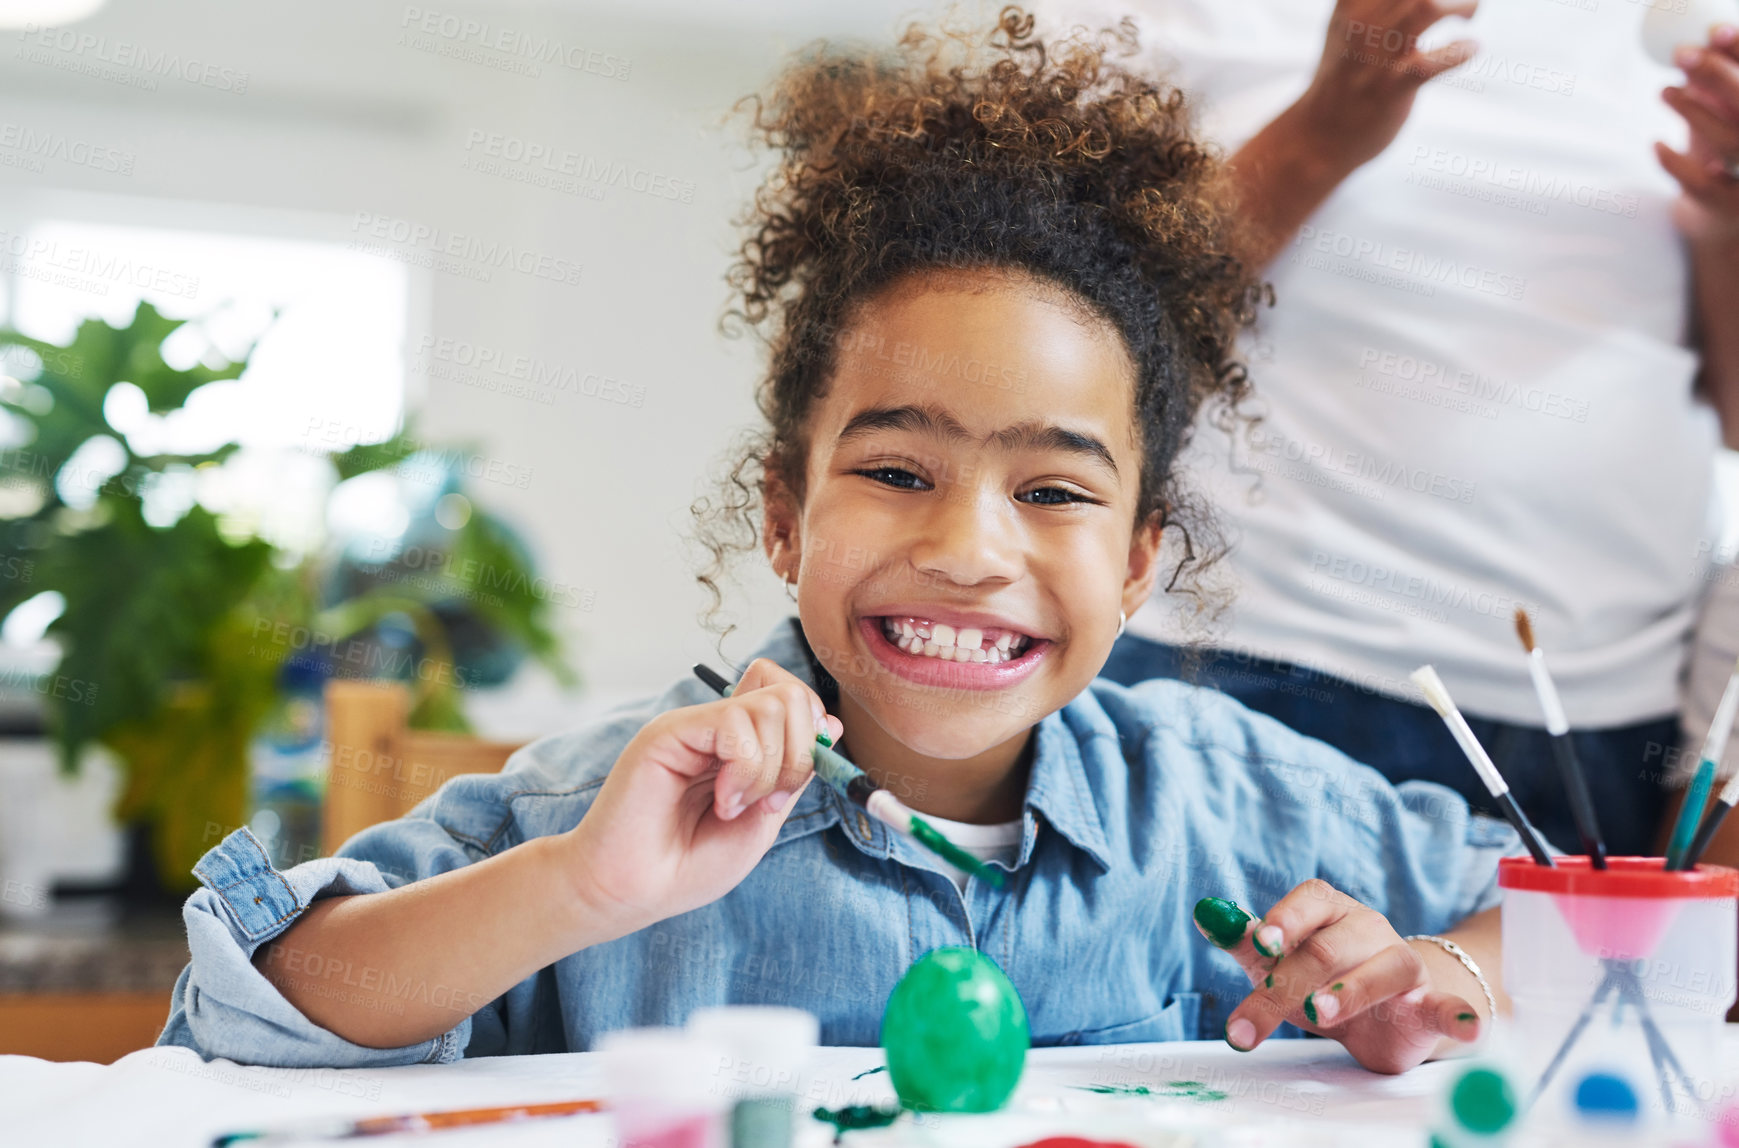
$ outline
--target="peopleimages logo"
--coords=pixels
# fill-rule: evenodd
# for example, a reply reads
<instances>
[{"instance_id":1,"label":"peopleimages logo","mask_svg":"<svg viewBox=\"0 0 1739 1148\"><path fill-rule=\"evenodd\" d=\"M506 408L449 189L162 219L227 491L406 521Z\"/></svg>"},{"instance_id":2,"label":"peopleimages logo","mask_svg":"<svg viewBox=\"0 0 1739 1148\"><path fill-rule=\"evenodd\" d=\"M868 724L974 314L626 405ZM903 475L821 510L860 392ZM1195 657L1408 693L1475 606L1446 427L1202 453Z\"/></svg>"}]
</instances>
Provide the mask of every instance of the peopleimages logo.
<instances>
[{"instance_id":1,"label":"peopleimages logo","mask_svg":"<svg viewBox=\"0 0 1739 1148\"><path fill-rule=\"evenodd\" d=\"M1299 253L1315 253L1398 273L1422 284L1449 284L1466 290L1516 299L1523 298L1527 282L1524 277L1377 240L1305 224L1294 239L1294 261L1298 261Z\"/></svg>"},{"instance_id":2,"label":"peopleimages logo","mask_svg":"<svg viewBox=\"0 0 1739 1148\"><path fill-rule=\"evenodd\" d=\"M625 82L630 77L631 61L626 57L566 42L550 35L519 30L453 14L407 6L401 20L401 42L422 50L433 50L438 54L463 56L462 52L442 51L440 41L453 48L465 48L495 52L530 65L551 64ZM418 34L431 39L428 43L404 40L404 36Z\"/></svg>"},{"instance_id":3,"label":"peopleimages logo","mask_svg":"<svg viewBox=\"0 0 1739 1148\"><path fill-rule=\"evenodd\" d=\"M36 160L52 159L95 170L127 176L132 176L135 158L132 152L69 137L61 133L35 129L12 122L0 122L0 148L19 152Z\"/></svg>"},{"instance_id":4,"label":"peopleimages logo","mask_svg":"<svg viewBox=\"0 0 1739 1148\"><path fill-rule=\"evenodd\" d=\"M514 136L469 129L465 146L467 152L480 151L485 157L561 175L570 175L589 182L685 203L692 203L695 190L694 182L543 142L527 140Z\"/></svg>"},{"instance_id":5,"label":"peopleimages logo","mask_svg":"<svg viewBox=\"0 0 1739 1148\"><path fill-rule=\"evenodd\" d=\"M162 50L157 50L125 40L110 41L107 37L69 29L30 23L20 29L16 38L25 44L16 55L31 62L61 67L61 63L42 50L57 52L78 71L78 64L102 64L143 73L148 77L180 79L190 84L236 94L246 94L250 76L248 72ZM156 90L154 81L146 90Z\"/></svg>"},{"instance_id":6,"label":"peopleimages logo","mask_svg":"<svg viewBox=\"0 0 1739 1148\"><path fill-rule=\"evenodd\" d=\"M106 289L109 284L126 283L137 288L192 300L198 295L199 279L155 264L139 261L99 248L82 245L67 245L39 238L33 239L24 233L0 231L0 263L17 275L50 269L65 273L74 280L65 285L79 286L77 279L82 278L91 286Z\"/></svg>"},{"instance_id":7,"label":"peopleimages logo","mask_svg":"<svg viewBox=\"0 0 1739 1148\"><path fill-rule=\"evenodd\" d=\"M1443 389L1479 403L1493 404L1493 415L1496 407L1506 407L1581 423L1587 423L1590 406L1587 400L1534 386L1526 387L1467 368L1447 368L1444 364L1411 355L1365 346L1360 351L1358 365L1361 371L1383 375L1400 381Z\"/></svg>"},{"instance_id":8,"label":"peopleimages logo","mask_svg":"<svg viewBox=\"0 0 1739 1148\"><path fill-rule=\"evenodd\" d=\"M353 218L352 231L362 238L353 241L352 248L395 257L394 250L365 242L370 239L400 244L402 261L425 264L425 257L438 269L471 274L487 281L489 271L503 269L571 285L580 283L583 265L564 258L400 218L358 210Z\"/></svg>"},{"instance_id":9,"label":"peopleimages logo","mask_svg":"<svg viewBox=\"0 0 1739 1148\"><path fill-rule=\"evenodd\" d=\"M450 338L423 335L417 347L416 355L461 369L444 373L432 362L427 370L430 375L491 390L511 390L503 380L523 383L526 397L551 397L564 391L633 407L644 406L646 387L591 372L583 373L566 364L549 362L539 357L512 353L501 349Z\"/></svg>"},{"instance_id":10,"label":"peopleimages logo","mask_svg":"<svg viewBox=\"0 0 1739 1148\"><path fill-rule=\"evenodd\" d=\"M1566 202L1600 213L1636 218L1641 197L1632 193L1620 192L1563 175L1544 172L1486 157L1473 156L1446 148L1415 145L1408 160L1409 169L1407 180L1428 187L1435 187L1424 179L1427 173L1475 184L1481 183L1536 201L1543 207L1547 201Z\"/></svg>"}]
</instances>

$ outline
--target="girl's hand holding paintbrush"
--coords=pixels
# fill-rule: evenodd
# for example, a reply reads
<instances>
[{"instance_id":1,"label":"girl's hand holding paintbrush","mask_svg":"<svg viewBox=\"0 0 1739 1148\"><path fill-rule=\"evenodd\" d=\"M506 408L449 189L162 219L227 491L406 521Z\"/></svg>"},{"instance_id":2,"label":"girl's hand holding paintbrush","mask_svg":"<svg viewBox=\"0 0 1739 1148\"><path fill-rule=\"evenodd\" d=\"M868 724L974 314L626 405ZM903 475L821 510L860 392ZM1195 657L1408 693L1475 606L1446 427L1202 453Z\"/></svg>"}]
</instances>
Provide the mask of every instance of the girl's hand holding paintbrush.
<instances>
[{"instance_id":1,"label":"girl's hand holding paintbrush","mask_svg":"<svg viewBox=\"0 0 1739 1148\"><path fill-rule=\"evenodd\" d=\"M818 732L836 741L844 731L839 718L828 715L814 690L777 664L762 658L750 664L730 697L669 711L650 721L624 748L587 816L572 830L575 885L581 900L628 932L712 902L739 884L770 848L796 797L813 778L813 753Z\"/></svg>"},{"instance_id":2,"label":"girl's hand holding paintbrush","mask_svg":"<svg viewBox=\"0 0 1739 1148\"><path fill-rule=\"evenodd\" d=\"M557 959L714 901L737 885L770 848L793 803L812 776L811 759L818 729L837 737L843 730L809 687L772 662L756 661L731 698L669 711L648 722L619 755L586 816L568 832L535 837L486 858L385 892L318 899L285 933L256 951L252 962L292 1005L324 1029L363 1046L392 1049L434 1037ZM333 976L342 975L345 992L331 992ZM410 986L422 986L426 994L403 999Z\"/></svg>"}]
</instances>

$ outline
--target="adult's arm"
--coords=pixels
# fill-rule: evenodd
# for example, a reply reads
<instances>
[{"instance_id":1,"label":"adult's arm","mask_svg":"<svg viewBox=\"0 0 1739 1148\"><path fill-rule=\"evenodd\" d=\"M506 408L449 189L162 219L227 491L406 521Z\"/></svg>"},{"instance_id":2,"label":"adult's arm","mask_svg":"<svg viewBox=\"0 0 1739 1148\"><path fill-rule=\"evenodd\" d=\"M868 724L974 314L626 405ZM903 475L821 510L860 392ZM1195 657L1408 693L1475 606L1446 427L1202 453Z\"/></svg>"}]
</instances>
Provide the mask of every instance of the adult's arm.
<instances>
[{"instance_id":1,"label":"adult's arm","mask_svg":"<svg viewBox=\"0 0 1739 1148\"><path fill-rule=\"evenodd\" d=\"M1478 0L1338 0L1328 26L1322 58L1307 92L1231 156L1230 172L1246 228L1244 259L1252 266L1266 268L1345 177L1387 148L1405 122L1419 88L1434 77L1468 60L1476 49L1471 41L1458 40L1429 52L1419 51L1418 36L1448 15L1472 16Z\"/></svg>"},{"instance_id":2,"label":"adult's arm","mask_svg":"<svg viewBox=\"0 0 1739 1148\"><path fill-rule=\"evenodd\" d=\"M1716 27L1706 48L1681 49L1678 61L1686 74L1686 85L1666 88L1662 98L1688 121L1691 139L1684 154L1657 143L1659 161L1679 182L1684 193L1675 208L1675 219L1687 243L1692 268L1693 338L1703 358L1699 387L1719 413L1727 446L1739 449L1739 27Z\"/></svg>"}]
</instances>

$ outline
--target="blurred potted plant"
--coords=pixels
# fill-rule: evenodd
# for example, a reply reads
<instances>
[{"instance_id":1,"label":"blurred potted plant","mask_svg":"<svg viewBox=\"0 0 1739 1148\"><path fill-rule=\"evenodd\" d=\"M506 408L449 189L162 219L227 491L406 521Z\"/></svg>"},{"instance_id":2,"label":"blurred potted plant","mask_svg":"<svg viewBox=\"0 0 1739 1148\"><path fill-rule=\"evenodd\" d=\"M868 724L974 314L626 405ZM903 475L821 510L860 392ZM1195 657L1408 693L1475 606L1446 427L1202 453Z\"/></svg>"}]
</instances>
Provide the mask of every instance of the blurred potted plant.
<instances>
[{"instance_id":1,"label":"blurred potted plant","mask_svg":"<svg viewBox=\"0 0 1739 1148\"><path fill-rule=\"evenodd\" d=\"M159 882L173 892L191 887L190 868L211 842L209 827L244 824L248 807L250 742L279 698L280 671L298 646L271 636L306 632L364 641L387 620L408 620L421 655L412 664L448 667L449 672L414 674L413 727L467 731L453 666L455 633L480 627L496 644L536 657L564 686L576 684L549 621L549 598L536 592L527 551L503 523L482 511L469 512L441 543L451 554L438 577L392 578L390 555L341 567L333 554L292 554L194 501L181 513L153 508L152 489L221 465L240 448L234 441L198 454L139 454L104 414L111 388L124 381L138 387L156 416L175 411L202 385L238 378L253 351L232 362L214 354L184 369L165 363L162 344L184 324L141 302L127 327L86 319L65 347L0 330L0 402L13 432L0 469L0 568L27 569L29 578L0 579L0 618L30 596L55 590L65 606L47 630L63 649L52 689L41 691L63 770L75 770L82 749L94 741L110 748L122 763L125 781L115 816L147 827ZM403 432L389 441L325 453L339 482L416 459L424 449ZM465 573L488 570L491 593L471 592ZM108 461L91 464L93 440Z\"/></svg>"}]
</instances>

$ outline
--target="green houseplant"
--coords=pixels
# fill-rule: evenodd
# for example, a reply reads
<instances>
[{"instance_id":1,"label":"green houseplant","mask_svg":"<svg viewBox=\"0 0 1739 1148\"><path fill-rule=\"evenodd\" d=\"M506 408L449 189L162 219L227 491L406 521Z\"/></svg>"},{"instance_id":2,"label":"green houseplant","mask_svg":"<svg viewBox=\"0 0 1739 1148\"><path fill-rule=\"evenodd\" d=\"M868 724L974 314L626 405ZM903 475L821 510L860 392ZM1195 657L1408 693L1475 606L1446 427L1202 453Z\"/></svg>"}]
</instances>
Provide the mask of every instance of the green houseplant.
<instances>
[{"instance_id":1,"label":"green houseplant","mask_svg":"<svg viewBox=\"0 0 1739 1148\"><path fill-rule=\"evenodd\" d=\"M454 556L439 577L368 584L334 597L329 556L289 554L196 503L172 521L151 522L146 503L154 482L221 464L239 448L233 441L205 453L140 455L105 417L105 401L114 385L127 381L142 390L153 415L175 411L201 386L239 377L251 354L178 368L164 361L163 342L185 324L141 302L125 328L87 319L65 347L0 330L0 406L10 418L14 445L0 456L0 573L0 618L36 593L58 591L65 607L48 628L63 650L52 688L41 690L63 769L73 770L85 746L99 742L119 757L125 778L116 816L148 825L159 881L172 891L191 887L190 868L210 842L209 826L234 827L247 819L250 741L276 700L280 666L297 648L273 635L316 632L342 639L365 634L389 615L412 620L424 663L451 667L450 601L459 596L474 619L543 664L566 686L575 684L550 623L548 599L533 592L527 557L502 522L483 512L473 513L446 541ZM455 674L417 674L411 723L421 728L467 730ZM404 431L389 441L327 454L339 481L404 462L422 448ZM117 443L119 466L87 471L79 449L96 437ZM493 592L467 594L466 575L487 570ZM82 482L82 498L66 498Z\"/></svg>"}]
</instances>

